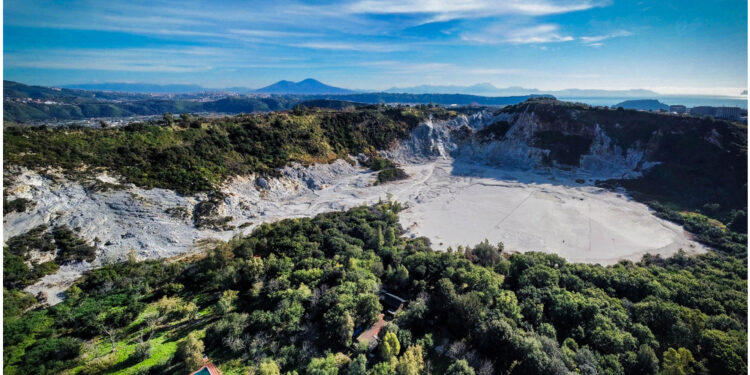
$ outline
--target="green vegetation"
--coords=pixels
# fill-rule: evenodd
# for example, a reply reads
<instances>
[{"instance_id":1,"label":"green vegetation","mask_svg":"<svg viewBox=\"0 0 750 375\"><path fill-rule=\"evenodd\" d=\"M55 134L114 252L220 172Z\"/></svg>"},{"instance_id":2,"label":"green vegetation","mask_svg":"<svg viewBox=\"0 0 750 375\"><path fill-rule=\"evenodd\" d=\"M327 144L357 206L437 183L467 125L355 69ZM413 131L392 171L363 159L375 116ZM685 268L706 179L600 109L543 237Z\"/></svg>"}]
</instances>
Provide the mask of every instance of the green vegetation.
<instances>
[{"instance_id":1,"label":"green vegetation","mask_svg":"<svg viewBox=\"0 0 750 375\"><path fill-rule=\"evenodd\" d=\"M56 272L60 265L80 261L93 261L96 249L67 227L63 226L51 228L41 225L23 234L8 239L4 248L3 266L4 272L3 284L5 288L14 289L20 289L35 282L44 276ZM49 255L51 258L54 254L54 261L48 261L41 263L31 262L31 251L36 252L42 256Z\"/></svg>"},{"instance_id":2,"label":"green vegetation","mask_svg":"<svg viewBox=\"0 0 750 375\"><path fill-rule=\"evenodd\" d=\"M373 170L378 172L375 184L382 184L393 181L402 180L408 178L408 174L395 163L389 159L372 156L365 162L363 164Z\"/></svg>"},{"instance_id":3,"label":"green vegetation","mask_svg":"<svg viewBox=\"0 0 750 375\"><path fill-rule=\"evenodd\" d=\"M578 165L580 161L581 156L588 153L593 139L576 135L567 135L560 131L541 131L534 134L533 145L540 148L550 150L549 157L551 162L553 160L559 163L570 165Z\"/></svg>"},{"instance_id":4,"label":"green vegetation","mask_svg":"<svg viewBox=\"0 0 750 375\"><path fill-rule=\"evenodd\" d=\"M490 142L494 140L499 140L503 138L512 125L509 122L500 120L484 127L477 131L476 136L481 142Z\"/></svg>"},{"instance_id":5,"label":"green vegetation","mask_svg":"<svg viewBox=\"0 0 750 375\"><path fill-rule=\"evenodd\" d=\"M167 113L161 121L149 123L135 123L122 128L93 129L85 128L57 129L6 127L4 131L4 154L6 163L34 168L61 167L69 174L83 167L105 168L140 186L170 188L185 194L211 190L229 176L253 172L273 174L275 170L294 160L302 163L327 162L352 154L369 153L387 148L399 139L406 137L412 128L428 116L450 116L449 112L439 108L383 108L375 106L347 112L318 110L313 109L292 113L281 112L263 115L244 115L209 120L184 114L178 119ZM382 181L399 176L388 172Z\"/></svg>"},{"instance_id":6,"label":"green vegetation","mask_svg":"<svg viewBox=\"0 0 750 375\"><path fill-rule=\"evenodd\" d=\"M3 200L3 211L4 215L13 212L20 212L18 213L24 212L28 209L34 207L34 202L30 200L23 198L19 198L8 200L4 195Z\"/></svg>"},{"instance_id":7,"label":"green vegetation","mask_svg":"<svg viewBox=\"0 0 750 375\"><path fill-rule=\"evenodd\" d=\"M405 239L397 217L398 203L384 203L302 219L292 219L260 226L249 236L220 244L205 257L181 262L156 261L116 263L90 272L67 291L68 300L54 307L23 312L23 307L7 305L9 301L23 304L23 298L4 296L4 373L185 373L196 369L199 352L209 355L224 372L243 373L250 371L274 375L294 371L299 374L419 374L425 372L451 374L542 374L581 373L626 374L687 373L742 374L747 373L747 268L745 259L716 252L694 257L680 253L670 258L647 256L639 263L624 261L609 267L569 263L555 255L537 253L507 254L502 246L484 242L472 248L434 252L425 238ZM353 344L354 332L370 326L384 309L377 296L382 289L407 299L407 304L380 332L381 340L372 357L364 355L368 348Z\"/></svg>"}]
</instances>

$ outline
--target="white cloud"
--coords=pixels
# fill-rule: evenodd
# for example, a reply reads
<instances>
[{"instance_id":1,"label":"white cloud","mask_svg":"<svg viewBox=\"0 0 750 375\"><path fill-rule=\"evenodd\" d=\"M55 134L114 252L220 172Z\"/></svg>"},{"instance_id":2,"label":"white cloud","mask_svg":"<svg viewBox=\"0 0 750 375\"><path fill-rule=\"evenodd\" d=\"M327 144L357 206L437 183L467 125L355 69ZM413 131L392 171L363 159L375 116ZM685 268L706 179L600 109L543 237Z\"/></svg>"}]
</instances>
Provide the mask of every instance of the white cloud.
<instances>
[{"instance_id":1,"label":"white cloud","mask_svg":"<svg viewBox=\"0 0 750 375\"><path fill-rule=\"evenodd\" d=\"M529 73L529 70L525 69L501 68L466 68L462 71L469 74L478 75L516 75L520 74Z\"/></svg>"},{"instance_id":2,"label":"white cloud","mask_svg":"<svg viewBox=\"0 0 750 375\"><path fill-rule=\"evenodd\" d=\"M503 43L512 44L535 44L559 42L565 42L574 40L573 36L564 35L559 32L559 26L554 24L543 24L527 26L516 26L504 24L496 24L478 32L466 33L462 34L462 40L467 41L484 44L499 44Z\"/></svg>"},{"instance_id":3,"label":"white cloud","mask_svg":"<svg viewBox=\"0 0 750 375\"><path fill-rule=\"evenodd\" d=\"M273 30L251 29L229 29L228 32L234 34L250 36L259 37L279 38L290 37L309 37L319 35L321 34L302 32L297 32L283 31Z\"/></svg>"},{"instance_id":4,"label":"white cloud","mask_svg":"<svg viewBox=\"0 0 750 375\"><path fill-rule=\"evenodd\" d=\"M351 13L374 14L412 14L433 15L432 21L444 21L465 18L482 18L503 15L523 15L536 16L567 13L607 5L609 1L591 0L560 0L556 1L546 0L456 0L452 1L430 0L360 0L343 8Z\"/></svg>"},{"instance_id":5,"label":"white cloud","mask_svg":"<svg viewBox=\"0 0 750 375\"><path fill-rule=\"evenodd\" d=\"M5 51L4 58L5 66L11 68L26 68L76 70L93 70L116 71L180 73L199 72L213 69L220 60L223 53L218 49L199 47L189 48L137 48L115 49L61 49L41 50ZM44 60L38 57L45 56Z\"/></svg>"},{"instance_id":6,"label":"white cloud","mask_svg":"<svg viewBox=\"0 0 750 375\"><path fill-rule=\"evenodd\" d=\"M390 52L406 50L408 46L398 44L388 43L349 42L341 42L319 41L312 41L308 42L296 43L287 44L290 46L304 48L325 50L346 51L380 52Z\"/></svg>"},{"instance_id":7,"label":"white cloud","mask_svg":"<svg viewBox=\"0 0 750 375\"><path fill-rule=\"evenodd\" d=\"M598 47L603 45L602 41L613 38L620 37L630 36L634 33L627 31L623 30L612 33L603 35L591 36L583 36L579 38L583 43L594 47Z\"/></svg>"}]
</instances>

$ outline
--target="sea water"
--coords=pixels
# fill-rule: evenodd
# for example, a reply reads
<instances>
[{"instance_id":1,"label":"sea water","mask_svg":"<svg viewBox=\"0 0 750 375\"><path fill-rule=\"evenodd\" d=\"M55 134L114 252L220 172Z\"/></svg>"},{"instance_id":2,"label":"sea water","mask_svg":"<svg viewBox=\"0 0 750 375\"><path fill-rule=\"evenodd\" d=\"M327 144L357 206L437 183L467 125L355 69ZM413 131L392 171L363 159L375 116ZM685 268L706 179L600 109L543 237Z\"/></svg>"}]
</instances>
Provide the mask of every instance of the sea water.
<instances>
[{"instance_id":1,"label":"sea water","mask_svg":"<svg viewBox=\"0 0 750 375\"><path fill-rule=\"evenodd\" d=\"M699 106L712 106L717 107L721 106L732 107L748 108L748 98L745 96L654 96L652 97L558 97L559 100L574 102L579 102L595 106L613 106L627 100L634 100L655 99L667 105L683 105L689 108Z\"/></svg>"}]
</instances>

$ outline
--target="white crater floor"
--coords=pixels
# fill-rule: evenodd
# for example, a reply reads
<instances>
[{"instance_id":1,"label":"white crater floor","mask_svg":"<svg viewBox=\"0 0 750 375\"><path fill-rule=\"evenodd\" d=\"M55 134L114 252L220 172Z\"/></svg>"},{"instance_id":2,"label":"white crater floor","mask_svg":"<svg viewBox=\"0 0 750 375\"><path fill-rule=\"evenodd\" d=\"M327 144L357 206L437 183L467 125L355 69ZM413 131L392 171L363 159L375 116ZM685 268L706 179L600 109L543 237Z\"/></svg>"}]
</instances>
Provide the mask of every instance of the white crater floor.
<instances>
[{"instance_id":1,"label":"white crater floor","mask_svg":"<svg viewBox=\"0 0 750 375\"><path fill-rule=\"evenodd\" d=\"M394 195L397 200L409 202L409 208L401 214L401 222L410 235L429 237L435 249L472 245L486 238L492 243L503 242L506 249L524 252L537 251L555 253L572 262L612 264L621 259L639 260L646 253L668 256L682 249L689 253L705 252L704 247L691 239L691 235L679 226L656 217L647 206L629 199L622 194L591 186L577 186L576 180L584 176L569 176L533 175L519 171L511 172L440 161L418 171L425 179Z\"/></svg>"}]
</instances>

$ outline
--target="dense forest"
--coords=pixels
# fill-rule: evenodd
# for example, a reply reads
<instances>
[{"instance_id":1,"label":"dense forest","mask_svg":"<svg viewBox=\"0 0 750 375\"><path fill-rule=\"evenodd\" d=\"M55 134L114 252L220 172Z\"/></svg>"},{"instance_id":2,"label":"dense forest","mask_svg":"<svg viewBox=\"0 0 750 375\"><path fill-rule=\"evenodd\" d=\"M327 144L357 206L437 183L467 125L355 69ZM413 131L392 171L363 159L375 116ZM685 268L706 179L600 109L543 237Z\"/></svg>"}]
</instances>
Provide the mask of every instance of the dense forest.
<instances>
[{"instance_id":1,"label":"dense forest","mask_svg":"<svg viewBox=\"0 0 750 375\"><path fill-rule=\"evenodd\" d=\"M370 155L390 147L398 140L406 137L415 126L429 116L446 118L454 114L439 107L387 107L372 106L346 111L335 111L298 107L292 111L208 119L184 114L177 117L166 113L161 120L145 123L134 123L121 128L96 129L80 127L58 128L6 126L4 130L4 157L7 164L30 167L61 167L69 174L83 167L104 168L123 176L125 180L141 186L169 188L185 194L212 190L228 176L249 173L273 173L293 160L305 164L330 162L337 159L360 154ZM379 166L382 182L403 178L402 172L392 164Z\"/></svg>"},{"instance_id":2,"label":"dense forest","mask_svg":"<svg viewBox=\"0 0 750 375\"><path fill-rule=\"evenodd\" d=\"M4 290L4 370L5 374L102 373L112 374L187 373L201 366L203 352L226 374L529 374L743 374L747 372L747 260L718 251L691 258L681 253L667 259L647 256L637 263L623 261L613 266L572 264L555 255L538 253L510 254L500 244L480 243L474 247L435 252L425 238L402 239L397 203L383 203L303 219L290 219L257 228L250 236L219 244L207 254L186 259L119 263L91 271L66 292L67 300L53 307L33 309L34 298L7 284ZM375 340L358 340L358 334L379 320L382 312L386 321ZM407 300L393 315L381 297L385 291Z\"/></svg>"}]
</instances>

